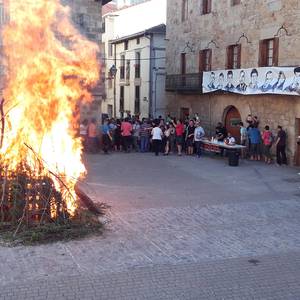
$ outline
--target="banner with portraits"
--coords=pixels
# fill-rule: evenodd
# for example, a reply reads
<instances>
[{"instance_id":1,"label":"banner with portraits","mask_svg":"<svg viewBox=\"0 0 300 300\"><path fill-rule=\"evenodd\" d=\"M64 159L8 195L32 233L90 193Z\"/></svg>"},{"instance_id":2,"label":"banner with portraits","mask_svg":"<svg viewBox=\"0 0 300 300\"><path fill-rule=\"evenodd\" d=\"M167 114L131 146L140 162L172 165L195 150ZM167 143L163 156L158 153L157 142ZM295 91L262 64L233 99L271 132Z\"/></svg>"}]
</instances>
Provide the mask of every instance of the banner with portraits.
<instances>
[{"instance_id":1,"label":"banner with portraits","mask_svg":"<svg viewBox=\"0 0 300 300\"><path fill-rule=\"evenodd\" d=\"M203 93L208 93L220 90L235 93L247 95L260 94L272 94L295 95L300 96L300 67L261 67L259 68L226 70L219 70L208 72L204 72L203 77L203 84L202 82Z\"/></svg>"}]
</instances>

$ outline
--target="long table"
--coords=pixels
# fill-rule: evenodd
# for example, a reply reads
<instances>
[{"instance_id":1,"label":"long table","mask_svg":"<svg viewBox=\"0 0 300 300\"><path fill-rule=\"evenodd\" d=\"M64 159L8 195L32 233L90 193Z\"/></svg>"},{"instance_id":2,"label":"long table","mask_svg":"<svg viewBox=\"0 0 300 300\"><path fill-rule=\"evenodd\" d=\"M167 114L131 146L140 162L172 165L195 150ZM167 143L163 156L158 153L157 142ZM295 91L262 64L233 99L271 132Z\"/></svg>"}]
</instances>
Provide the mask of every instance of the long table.
<instances>
[{"instance_id":1,"label":"long table","mask_svg":"<svg viewBox=\"0 0 300 300\"><path fill-rule=\"evenodd\" d=\"M206 140L208 139L203 139L201 140L202 146L202 148L204 151L216 153L220 153L222 148L224 149L233 151L234 150L240 150L246 148L245 146L241 145L229 145L223 142L214 141Z\"/></svg>"},{"instance_id":2,"label":"long table","mask_svg":"<svg viewBox=\"0 0 300 300\"><path fill-rule=\"evenodd\" d=\"M238 166L239 162L239 157L242 149L246 148L245 146L241 145L229 145L223 142L213 141L211 141L207 139L203 139L202 141L201 139L201 146L202 150L207 152L214 153L220 153L224 149L227 151L228 155L228 162L229 166Z\"/></svg>"}]
</instances>

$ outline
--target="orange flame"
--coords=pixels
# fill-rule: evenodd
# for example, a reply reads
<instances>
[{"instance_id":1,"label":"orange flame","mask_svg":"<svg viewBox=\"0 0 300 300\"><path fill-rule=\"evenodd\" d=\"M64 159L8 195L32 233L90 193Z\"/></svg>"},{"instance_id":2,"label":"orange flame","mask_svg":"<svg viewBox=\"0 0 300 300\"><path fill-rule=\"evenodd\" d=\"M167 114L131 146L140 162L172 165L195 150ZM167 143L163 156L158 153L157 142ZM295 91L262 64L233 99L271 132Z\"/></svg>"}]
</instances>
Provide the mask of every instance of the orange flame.
<instances>
[{"instance_id":1,"label":"orange flame","mask_svg":"<svg viewBox=\"0 0 300 300\"><path fill-rule=\"evenodd\" d=\"M34 172L36 168L36 154L44 161L44 170L39 171L52 177L58 190L61 188L61 182L54 176L50 174L48 170L59 175L72 193L66 200L69 213L73 215L77 207L74 187L77 179L81 178L85 172L85 168L81 160L82 148L80 139L75 137L76 133L74 129L74 113L77 101L88 101L92 98L87 88L95 85L99 77L99 66L97 62L97 45L84 38L74 27L70 21L70 8L60 4L59 0L10 0L9 7L11 14L9 23L4 27L3 34L4 53L7 59L8 77L4 92L6 120L3 144L0 150L1 159L5 162L9 170L15 170L20 163L25 161ZM30 146L34 151L30 150L26 145Z\"/></svg>"}]
</instances>

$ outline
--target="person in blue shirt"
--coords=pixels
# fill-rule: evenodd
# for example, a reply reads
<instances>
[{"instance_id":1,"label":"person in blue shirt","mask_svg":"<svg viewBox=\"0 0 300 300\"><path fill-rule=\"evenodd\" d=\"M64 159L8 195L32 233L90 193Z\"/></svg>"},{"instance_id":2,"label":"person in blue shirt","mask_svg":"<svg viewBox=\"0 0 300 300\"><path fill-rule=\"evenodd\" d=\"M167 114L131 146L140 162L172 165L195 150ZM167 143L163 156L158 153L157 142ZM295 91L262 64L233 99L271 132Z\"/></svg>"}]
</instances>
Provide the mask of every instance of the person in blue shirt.
<instances>
[{"instance_id":1,"label":"person in blue shirt","mask_svg":"<svg viewBox=\"0 0 300 300\"><path fill-rule=\"evenodd\" d=\"M110 149L110 146L112 139L110 132L110 127L108 123L108 119L107 121L106 119L101 127L102 136L103 150L105 154L108 154L108 150Z\"/></svg>"},{"instance_id":2,"label":"person in blue shirt","mask_svg":"<svg viewBox=\"0 0 300 300\"><path fill-rule=\"evenodd\" d=\"M258 160L258 162L261 158L260 153L261 135L259 129L252 124L251 124L248 130L248 134L251 145L250 152L251 157L249 158L252 160Z\"/></svg>"}]
</instances>

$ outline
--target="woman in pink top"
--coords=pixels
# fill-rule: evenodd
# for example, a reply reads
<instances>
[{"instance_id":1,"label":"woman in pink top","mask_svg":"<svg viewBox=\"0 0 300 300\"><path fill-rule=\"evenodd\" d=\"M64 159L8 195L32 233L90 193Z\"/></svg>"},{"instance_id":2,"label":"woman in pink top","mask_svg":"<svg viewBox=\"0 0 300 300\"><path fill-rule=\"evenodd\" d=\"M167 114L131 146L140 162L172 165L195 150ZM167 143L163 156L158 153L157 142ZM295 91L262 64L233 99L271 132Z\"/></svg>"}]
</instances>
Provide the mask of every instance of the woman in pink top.
<instances>
[{"instance_id":1,"label":"woman in pink top","mask_svg":"<svg viewBox=\"0 0 300 300\"><path fill-rule=\"evenodd\" d=\"M94 153L98 152L97 151L97 143L98 145L97 132L96 119L93 118L88 126L88 131L87 129L88 135L88 148L89 152Z\"/></svg>"},{"instance_id":2,"label":"woman in pink top","mask_svg":"<svg viewBox=\"0 0 300 300\"><path fill-rule=\"evenodd\" d=\"M265 126L265 130L263 131L262 136L264 151L264 155L265 163L266 163L270 164L272 159L271 153L271 149L273 142L273 136L271 131L270 130L269 125Z\"/></svg>"},{"instance_id":3,"label":"woman in pink top","mask_svg":"<svg viewBox=\"0 0 300 300\"><path fill-rule=\"evenodd\" d=\"M121 125L121 132L123 141L124 151L126 152L130 152L131 137L133 128L131 123L130 123L128 118L125 118L125 120Z\"/></svg>"}]
</instances>

